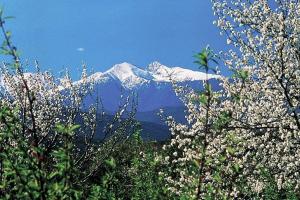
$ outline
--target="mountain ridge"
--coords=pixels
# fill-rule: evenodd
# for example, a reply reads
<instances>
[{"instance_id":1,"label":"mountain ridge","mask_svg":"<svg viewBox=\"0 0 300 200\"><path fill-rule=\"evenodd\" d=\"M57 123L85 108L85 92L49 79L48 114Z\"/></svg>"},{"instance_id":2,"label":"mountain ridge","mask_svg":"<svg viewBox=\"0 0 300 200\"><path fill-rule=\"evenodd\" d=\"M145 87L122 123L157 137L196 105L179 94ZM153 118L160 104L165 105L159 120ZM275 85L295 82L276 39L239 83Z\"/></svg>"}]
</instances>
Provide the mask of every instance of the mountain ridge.
<instances>
[{"instance_id":1,"label":"mountain ridge","mask_svg":"<svg viewBox=\"0 0 300 200\"><path fill-rule=\"evenodd\" d=\"M105 72L97 72L88 76L86 80L82 80L74 81L73 84L81 85L82 84L92 84L94 89L89 96L84 99L84 104L88 107L95 102L96 97L100 97L102 101L103 105L106 110L116 111L119 107L120 99L121 96L125 97L133 94L134 92L138 97L138 112L146 112L165 107L176 107L183 106L182 103L176 95L172 83L173 81L180 85L186 85L195 89L199 89L203 88L202 82L207 79L210 79L213 86L218 87L218 83L217 79L221 76L209 74L180 67L168 67L156 61L144 68L138 67L132 64L125 62L113 66ZM35 78L43 78L43 76L39 77L39 75L34 73L26 73L24 77L29 79L28 83L35 82ZM3 83L2 77L0 82L1 82L4 88L0 90L10 90ZM61 91L68 89L59 85Z\"/></svg>"},{"instance_id":2,"label":"mountain ridge","mask_svg":"<svg viewBox=\"0 0 300 200\"><path fill-rule=\"evenodd\" d=\"M202 82L207 78L211 80L211 83L214 89L219 88L218 75L205 74L205 73L179 67L168 67L157 62L150 63L146 68L141 68L126 62L114 65L111 68L104 72L97 72L88 76L86 80L79 80L72 83L76 84L80 87L81 84L92 84L93 89L83 100L83 111L87 110L95 101L99 97L103 106L104 110L112 115L119 109L120 101L124 101L127 97L132 96L133 93L137 94L137 108L136 119L142 122L143 134L153 138L167 138L169 134L168 129L164 122L157 114L162 107L166 116L173 115L178 122L186 123L184 105L174 91L172 81L178 82L177 84L190 87L197 90L203 89L203 85ZM43 78L35 76L39 74L27 73L24 77L34 82L35 78ZM61 87L61 92L69 89Z\"/></svg>"},{"instance_id":3,"label":"mountain ridge","mask_svg":"<svg viewBox=\"0 0 300 200\"><path fill-rule=\"evenodd\" d=\"M112 66L111 68L104 72L97 72L91 75L88 79L92 81L99 82L106 80L110 78L114 79L120 82L124 88L129 89L133 89L141 85L146 84L152 81L157 82L169 83L172 81L178 82L197 81L202 81L207 79L213 79L211 78L217 79L220 75L214 75L210 74L206 75L205 73L188 69L181 67L168 67L162 64L157 61L154 61L145 68L138 67L132 64L125 62L118 64ZM81 82L80 80L75 82L76 84Z\"/></svg>"},{"instance_id":4,"label":"mountain ridge","mask_svg":"<svg viewBox=\"0 0 300 200\"><path fill-rule=\"evenodd\" d=\"M94 94L100 94L103 105L106 110L114 111L118 109L121 94L124 97L129 96L133 93L137 94L138 98L138 112L146 112L155 110L164 107L183 107L182 103L175 94L172 82L176 82L182 85L186 85L195 89L200 89L204 86L201 82L207 79L213 80L212 83L214 87L218 87L218 81L219 75L206 74L202 72L192 70L181 67L168 67L156 61L144 68L138 67L127 62L120 63L113 66L105 72L97 72L89 76L87 80L94 83ZM88 105L92 104L92 97L87 97L84 104ZM76 84L82 84L81 80L74 82Z\"/></svg>"}]
</instances>

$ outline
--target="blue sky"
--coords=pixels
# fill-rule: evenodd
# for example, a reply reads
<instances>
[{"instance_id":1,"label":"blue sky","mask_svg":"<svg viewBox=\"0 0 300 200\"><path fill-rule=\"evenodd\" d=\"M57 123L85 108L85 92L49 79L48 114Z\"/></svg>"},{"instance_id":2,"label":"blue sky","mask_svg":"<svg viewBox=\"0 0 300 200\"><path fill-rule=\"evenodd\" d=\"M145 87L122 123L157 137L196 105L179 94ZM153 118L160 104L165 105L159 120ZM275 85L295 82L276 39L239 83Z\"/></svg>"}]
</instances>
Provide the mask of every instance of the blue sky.
<instances>
[{"instance_id":1,"label":"blue sky","mask_svg":"<svg viewBox=\"0 0 300 200\"><path fill-rule=\"evenodd\" d=\"M138 66L145 66L156 60L168 66L181 66L192 69L198 69L193 63L193 55L208 44L217 51L226 49L225 38L219 35L219 29L212 24L214 18L210 0L91 0L87 1L81 0L53 0L49 1L29 0L3 0L2 4L7 15L12 15L17 17L6 24L13 33L13 41L21 51L23 60L27 58L30 64L37 58L43 70L51 69L55 74L67 67L76 79L82 62L86 62L90 70L105 71L114 64L127 61Z\"/></svg>"}]
</instances>

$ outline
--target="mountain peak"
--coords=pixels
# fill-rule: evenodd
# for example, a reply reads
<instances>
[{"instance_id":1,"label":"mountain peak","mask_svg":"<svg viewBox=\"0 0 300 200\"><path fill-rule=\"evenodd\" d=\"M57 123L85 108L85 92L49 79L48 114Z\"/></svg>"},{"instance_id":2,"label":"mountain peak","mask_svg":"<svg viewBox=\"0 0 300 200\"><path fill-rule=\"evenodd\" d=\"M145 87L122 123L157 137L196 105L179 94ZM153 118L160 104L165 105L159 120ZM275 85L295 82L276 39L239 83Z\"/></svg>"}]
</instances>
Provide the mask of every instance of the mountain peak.
<instances>
[{"instance_id":1,"label":"mountain peak","mask_svg":"<svg viewBox=\"0 0 300 200\"><path fill-rule=\"evenodd\" d=\"M152 79L152 77L150 73L131 64L126 62L118 64L115 65L110 69L103 74L111 76L114 78L119 80L123 85L124 86L128 88L132 88L139 85Z\"/></svg>"},{"instance_id":2,"label":"mountain peak","mask_svg":"<svg viewBox=\"0 0 300 200\"><path fill-rule=\"evenodd\" d=\"M171 80L178 82L195 81L201 81L207 78L209 79L214 78L218 78L219 76L210 74L206 76L206 74L202 72L196 71L191 70L180 67L168 67L164 65L157 61L150 63L146 68L143 69L136 66L127 62L120 63L115 65L104 73L99 72L94 74L90 78L95 80L101 82L108 80L112 80L116 81L126 88L131 89L139 87L144 84L147 84L151 82L155 82L158 84L164 82L171 82Z\"/></svg>"},{"instance_id":3,"label":"mountain peak","mask_svg":"<svg viewBox=\"0 0 300 200\"><path fill-rule=\"evenodd\" d=\"M107 71L114 71L119 70L123 72L131 71L136 68L138 68L132 64L127 62L123 62L123 63L116 64L110 69Z\"/></svg>"},{"instance_id":4,"label":"mountain peak","mask_svg":"<svg viewBox=\"0 0 300 200\"><path fill-rule=\"evenodd\" d=\"M151 72L158 73L158 72L163 70L166 71L167 69L167 72L170 68L167 67L163 65L159 62L157 61L153 61L155 62L150 63L146 69L147 70Z\"/></svg>"}]
</instances>

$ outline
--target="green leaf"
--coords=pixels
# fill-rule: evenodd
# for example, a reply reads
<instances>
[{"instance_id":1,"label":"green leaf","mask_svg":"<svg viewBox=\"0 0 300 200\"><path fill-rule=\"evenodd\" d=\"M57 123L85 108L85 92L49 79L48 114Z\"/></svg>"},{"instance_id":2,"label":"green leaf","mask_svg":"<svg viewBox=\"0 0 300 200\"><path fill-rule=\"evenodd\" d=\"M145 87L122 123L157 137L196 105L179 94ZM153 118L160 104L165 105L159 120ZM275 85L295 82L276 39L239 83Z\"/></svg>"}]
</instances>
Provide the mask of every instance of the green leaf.
<instances>
[{"instance_id":1,"label":"green leaf","mask_svg":"<svg viewBox=\"0 0 300 200\"><path fill-rule=\"evenodd\" d=\"M55 128L57 132L71 135L76 129L80 128L80 125L72 125L68 126L61 124L57 124Z\"/></svg>"},{"instance_id":2,"label":"green leaf","mask_svg":"<svg viewBox=\"0 0 300 200\"><path fill-rule=\"evenodd\" d=\"M0 52L0 54L5 55L10 55L11 53L11 51L5 49L1 49Z\"/></svg>"},{"instance_id":3,"label":"green leaf","mask_svg":"<svg viewBox=\"0 0 300 200\"><path fill-rule=\"evenodd\" d=\"M232 77L235 78L239 78L243 80L244 82L249 76L249 71L241 69L240 70L236 70L233 75Z\"/></svg>"},{"instance_id":4,"label":"green leaf","mask_svg":"<svg viewBox=\"0 0 300 200\"><path fill-rule=\"evenodd\" d=\"M7 46L8 45L6 40L5 39L2 43L1 48L4 49L8 49L6 48Z\"/></svg>"},{"instance_id":5,"label":"green leaf","mask_svg":"<svg viewBox=\"0 0 300 200\"><path fill-rule=\"evenodd\" d=\"M208 45L207 47L203 49L200 53L198 53L193 56L193 57L197 60L193 62L197 64L198 64L200 69L204 69L207 73L210 69L211 70L215 72L218 71L211 67L209 67L209 63L210 61L218 65L218 63L216 59L218 57L212 50Z\"/></svg>"},{"instance_id":6,"label":"green leaf","mask_svg":"<svg viewBox=\"0 0 300 200\"><path fill-rule=\"evenodd\" d=\"M238 164L234 164L233 167L235 171L235 172L239 172L240 166Z\"/></svg>"},{"instance_id":7,"label":"green leaf","mask_svg":"<svg viewBox=\"0 0 300 200\"><path fill-rule=\"evenodd\" d=\"M232 147L227 147L226 150L229 154L233 155L235 153L235 149Z\"/></svg>"},{"instance_id":8,"label":"green leaf","mask_svg":"<svg viewBox=\"0 0 300 200\"><path fill-rule=\"evenodd\" d=\"M219 158L220 161L223 162L226 160L226 156L222 156L222 154Z\"/></svg>"},{"instance_id":9,"label":"green leaf","mask_svg":"<svg viewBox=\"0 0 300 200\"><path fill-rule=\"evenodd\" d=\"M239 101L241 100L241 96L238 94L233 94L232 96L234 101L240 102Z\"/></svg>"},{"instance_id":10,"label":"green leaf","mask_svg":"<svg viewBox=\"0 0 300 200\"><path fill-rule=\"evenodd\" d=\"M213 160L211 158L207 158L205 162L206 165L210 165L211 164Z\"/></svg>"},{"instance_id":11,"label":"green leaf","mask_svg":"<svg viewBox=\"0 0 300 200\"><path fill-rule=\"evenodd\" d=\"M70 132L74 132L76 129L80 128L80 125L74 125L70 126L69 130Z\"/></svg>"},{"instance_id":12,"label":"green leaf","mask_svg":"<svg viewBox=\"0 0 300 200\"><path fill-rule=\"evenodd\" d=\"M206 105L208 102L208 97L204 94L200 94L199 97L199 102L202 104Z\"/></svg>"},{"instance_id":13,"label":"green leaf","mask_svg":"<svg viewBox=\"0 0 300 200\"><path fill-rule=\"evenodd\" d=\"M106 165L107 165L112 168L114 169L116 167L116 163L114 158L112 157L109 159L105 160Z\"/></svg>"},{"instance_id":14,"label":"green leaf","mask_svg":"<svg viewBox=\"0 0 300 200\"><path fill-rule=\"evenodd\" d=\"M35 180L30 181L28 182L28 186L29 186L31 190L38 190L39 189L38 184L39 183Z\"/></svg>"},{"instance_id":15,"label":"green leaf","mask_svg":"<svg viewBox=\"0 0 300 200\"><path fill-rule=\"evenodd\" d=\"M212 87L211 84L205 84L205 90L209 93L213 92L212 91Z\"/></svg>"},{"instance_id":16,"label":"green leaf","mask_svg":"<svg viewBox=\"0 0 300 200\"><path fill-rule=\"evenodd\" d=\"M6 33L5 33L8 38L10 38L12 34L11 31L6 31Z\"/></svg>"},{"instance_id":17,"label":"green leaf","mask_svg":"<svg viewBox=\"0 0 300 200\"><path fill-rule=\"evenodd\" d=\"M55 128L57 132L61 133L65 133L66 129L66 127L65 126L61 124L57 124Z\"/></svg>"},{"instance_id":18,"label":"green leaf","mask_svg":"<svg viewBox=\"0 0 300 200\"><path fill-rule=\"evenodd\" d=\"M213 178L216 182L221 183L222 181L222 179L219 173L217 172L215 172L213 176Z\"/></svg>"},{"instance_id":19,"label":"green leaf","mask_svg":"<svg viewBox=\"0 0 300 200\"><path fill-rule=\"evenodd\" d=\"M58 175L58 172L54 171L55 172L50 173L49 178L50 179L52 179Z\"/></svg>"},{"instance_id":20,"label":"green leaf","mask_svg":"<svg viewBox=\"0 0 300 200\"><path fill-rule=\"evenodd\" d=\"M218 130L218 129L222 129L222 128L227 126L231 121L232 120L232 116L231 112L227 111L222 111L218 117L215 121L213 125L214 128Z\"/></svg>"},{"instance_id":21,"label":"green leaf","mask_svg":"<svg viewBox=\"0 0 300 200\"><path fill-rule=\"evenodd\" d=\"M199 161L195 160L193 160L194 165L198 168L200 167L200 165Z\"/></svg>"},{"instance_id":22,"label":"green leaf","mask_svg":"<svg viewBox=\"0 0 300 200\"><path fill-rule=\"evenodd\" d=\"M16 17L12 16L7 16L2 19L6 20L13 19Z\"/></svg>"}]
</instances>

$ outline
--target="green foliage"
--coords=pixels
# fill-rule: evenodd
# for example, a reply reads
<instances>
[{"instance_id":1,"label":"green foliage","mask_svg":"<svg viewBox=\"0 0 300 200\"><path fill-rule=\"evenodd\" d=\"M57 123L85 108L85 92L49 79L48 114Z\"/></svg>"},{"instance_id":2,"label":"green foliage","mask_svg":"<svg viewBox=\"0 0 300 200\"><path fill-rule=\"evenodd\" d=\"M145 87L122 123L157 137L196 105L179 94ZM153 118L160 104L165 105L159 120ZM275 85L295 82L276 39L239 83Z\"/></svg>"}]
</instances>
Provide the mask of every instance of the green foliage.
<instances>
[{"instance_id":1,"label":"green foliage","mask_svg":"<svg viewBox=\"0 0 300 200\"><path fill-rule=\"evenodd\" d=\"M217 58L218 58L217 54L214 53L212 49L208 46L200 52L195 55L194 54L194 58L196 58L196 62L195 60L194 63L198 64L200 69L204 69L207 73L210 69L211 70L216 73L216 69L209 66L209 62L211 61L215 63L215 64L219 64L218 63L216 59Z\"/></svg>"},{"instance_id":2,"label":"green foliage","mask_svg":"<svg viewBox=\"0 0 300 200\"><path fill-rule=\"evenodd\" d=\"M175 196L166 189L164 179L160 176L159 172L167 170L161 164L163 155L160 148L161 144L154 142L144 142L140 135L139 129L123 143L116 147L110 157L105 160L101 172L92 179L96 180L88 182L88 187L79 186L75 177L81 172L76 170L70 153L74 144L71 143L72 132L80 127L77 125L71 125L65 126L60 124L56 126L56 131L65 135L65 140L62 145L58 147L49 155L52 161L46 165L41 156L45 153L43 147L33 147L27 143L25 138L19 138L13 148L7 141L15 140L19 129L17 118L14 113L6 107L2 107L0 111L0 116L1 122L7 121L5 128L1 132L1 148L5 150L0 153L3 168L2 168L0 188L0 199L88 199L93 200L110 199L110 200L119 199L192 199L189 195L184 194L179 197ZM249 191L242 179L236 183L236 187L244 188L247 198L256 199L298 199L291 186L291 190L279 191L274 180L267 170L261 169L261 178L268 183L263 192L264 196L257 196ZM227 134L228 145L224 154L218 158L219 164L215 170L212 177L215 183L220 186L224 183L223 167L227 165L228 159L236 153L237 145L240 141L236 137L232 131ZM209 184L204 187L207 192L204 199L228 199L216 185ZM242 168L236 162L231 165L233 173L239 174L242 173ZM228 113L224 113L220 118L222 124L230 118ZM199 162L190 163L190 167L199 168ZM205 165L209 166L211 162L208 158ZM41 186L41 180L45 182Z\"/></svg>"},{"instance_id":3,"label":"green foliage","mask_svg":"<svg viewBox=\"0 0 300 200\"><path fill-rule=\"evenodd\" d=\"M82 192L76 189L74 182L74 177L76 174L70 154L72 147L72 143L67 139L76 126L71 126L67 128L60 127L60 131L66 135L66 139L63 146L56 149L48 156L43 147L31 144L20 133L17 118L7 107L2 107L0 113L2 123L4 123L6 128L1 131L1 151L0 155L2 163L1 164L1 172L0 195L1 199L80 199ZM47 163L48 158L51 162ZM51 167L47 165L51 163Z\"/></svg>"},{"instance_id":4,"label":"green foliage","mask_svg":"<svg viewBox=\"0 0 300 200\"><path fill-rule=\"evenodd\" d=\"M0 54L5 55L11 56L13 58L13 62L11 63L6 63L6 65L8 65L12 67L14 69L20 70L20 64L19 59L20 53L14 45L13 47L11 40L12 36L12 32L7 30L5 30L4 23L5 25L6 21L15 18L12 16L6 16L2 15L4 14L3 8L0 8L0 29L4 37L4 39L0 47Z\"/></svg>"},{"instance_id":5,"label":"green foliage","mask_svg":"<svg viewBox=\"0 0 300 200\"><path fill-rule=\"evenodd\" d=\"M220 112L219 116L218 116L213 125L213 128L216 130L220 130L228 125L232 119L232 115L231 117L232 114L229 112L221 111L223 112Z\"/></svg>"},{"instance_id":6,"label":"green foliage","mask_svg":"<svg viewBox=\"0 0 300 200\"><path fill-rule=\"evenodd\" d=\"M240 79L245 82L249 76L249 71L248 71L244 69L239 69L241 70L235 70L233 75L232 76L233 78L237 78Z\"/></svg>"},{"instance_id":7,"label":"green foliage","mask_svg":"<svg viewBox=\"0 0 300 200\"><path fill-rule=\"evenodd\" d=\"M96 193L101 196L101 199L164 199L165 190L164 189L163 181L159 174L160 169L160 160L155 149L159 150L160 146L154 142L144 142L140 135L140 130L138 130L133 134L124 143L116 147L111 157L107 159L101 173L98 176L101 181L96 183L99 186L94 186L92 190Z\"/></svg>"}]
</instances>

